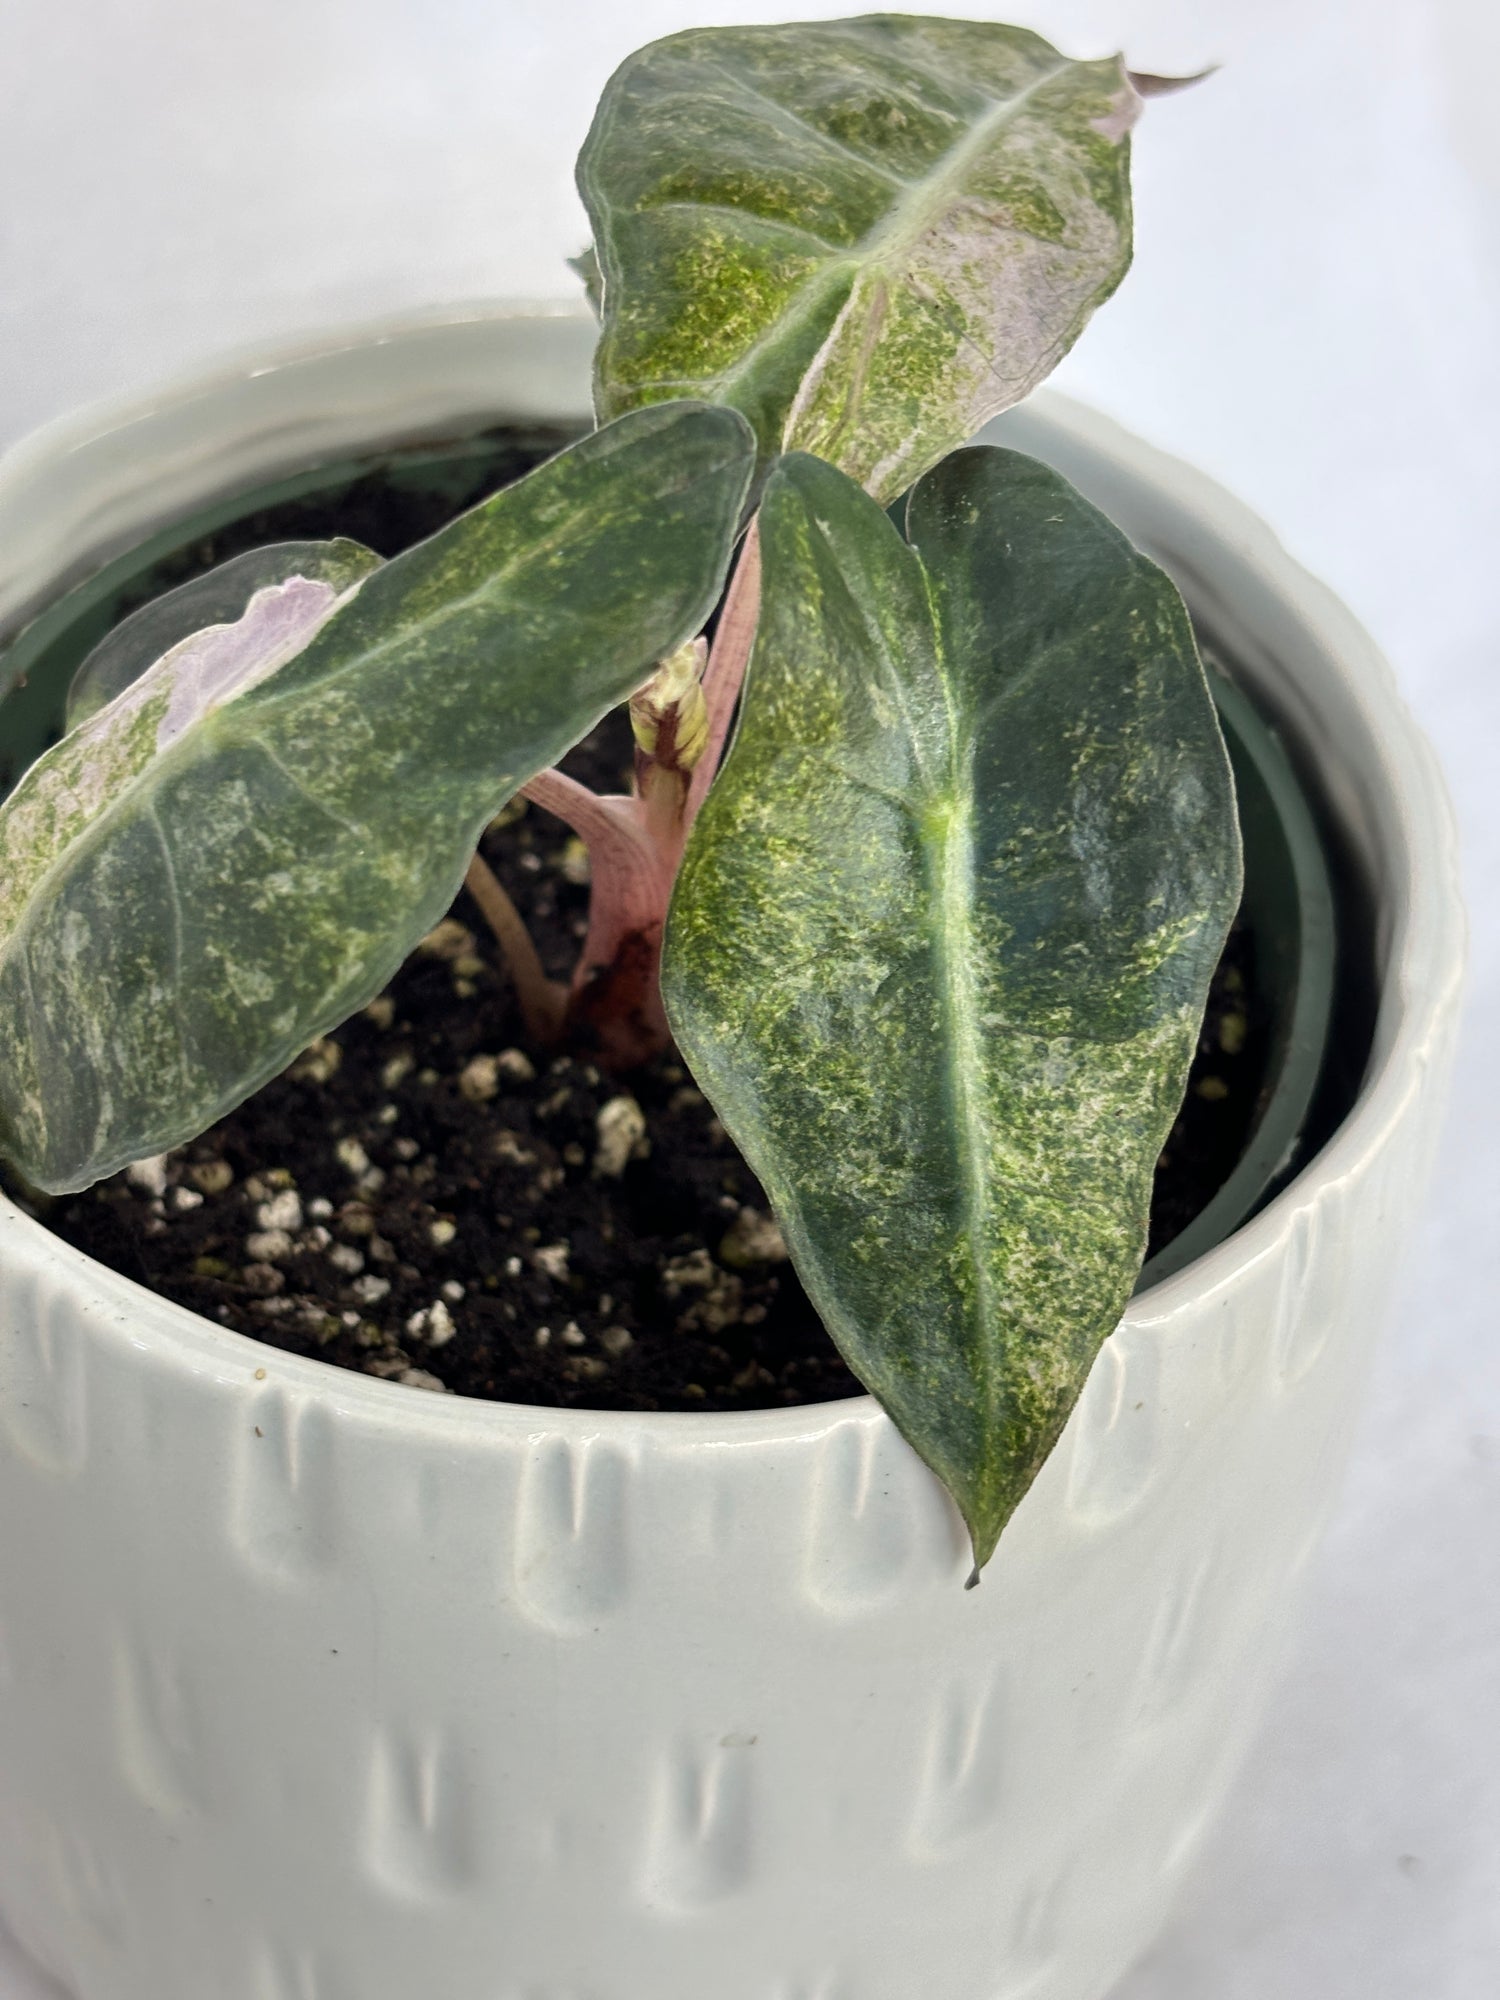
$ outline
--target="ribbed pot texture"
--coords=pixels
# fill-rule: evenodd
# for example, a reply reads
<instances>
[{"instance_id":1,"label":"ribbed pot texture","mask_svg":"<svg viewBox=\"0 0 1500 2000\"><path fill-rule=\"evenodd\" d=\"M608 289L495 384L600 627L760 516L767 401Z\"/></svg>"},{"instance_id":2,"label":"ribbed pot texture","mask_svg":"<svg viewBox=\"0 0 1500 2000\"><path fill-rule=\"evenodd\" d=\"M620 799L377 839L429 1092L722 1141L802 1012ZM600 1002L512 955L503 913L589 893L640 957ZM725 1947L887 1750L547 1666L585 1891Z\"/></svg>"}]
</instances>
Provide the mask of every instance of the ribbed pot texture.
<instances>
[{"instance_id":1,"label":"ribbed pot texture","mask_svg":"<svg viewBox=\"0 0 1500 2000\"><path fill-rule=\"evenodd\" d=\"M1039 396L1002 434L1059 464L1178 576L1195 610L1315 767L1377 908L1380 997L1374 1050L1359 1101L1333 1140L1273 1204L1211 1254L1134 1301L977 1591L956 1513L871 1400L733 1417L563 1412L430 1395L281 1354L202 1320L81 1257L7 1203L0 1224L0 1911L35 1957L81 2000L1099 2000L1153 1934L1253 1732L1296 1582L1331 1506L1379 1319L1435 1138L1464 949L1450 818L1436 769L1368 638L1241 507L1208 482L1059 398ZM587 408L588 321L495 311L359 331L52 428L0 461L0 633L105 559L196 505L324 456L509 418L575 418Z\"/></svg>"}]
</instances>

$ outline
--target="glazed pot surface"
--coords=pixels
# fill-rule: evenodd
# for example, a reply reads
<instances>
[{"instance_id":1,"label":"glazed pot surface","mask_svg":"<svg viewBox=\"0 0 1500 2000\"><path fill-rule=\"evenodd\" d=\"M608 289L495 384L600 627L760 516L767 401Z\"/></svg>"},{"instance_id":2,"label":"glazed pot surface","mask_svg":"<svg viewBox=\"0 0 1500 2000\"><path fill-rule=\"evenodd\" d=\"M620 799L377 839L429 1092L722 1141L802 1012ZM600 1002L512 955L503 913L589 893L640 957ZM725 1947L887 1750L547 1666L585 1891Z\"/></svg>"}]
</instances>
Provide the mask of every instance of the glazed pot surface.
<instances>
[{"instance_id":1,"label":"glazed pot surface","mask_svg":"<svg viewBox=\"0 0 1500 2000\"><path fill-rule=\"evenodd\" d=\"M78 1256L8 1204L0 1218L0 1738L0 1907L24 1944L85 2000L703 2000L1098 2000L1151 1936L1253 1730L1291 1590L1330 1506L1369 1348L1439 1115L1463 946L1442 786L1368 639L1232 500L1085 413L1041 397L1004 434L1056 462L1178 576L1196 613L1310 747L1381 912L1382 991L1373 1059L1356 1110L1308 1171L1226 1244L1135 1300L978 1590L965 1592L968 1546L949 1501L870 1400L735 1417L559 1412L433 1397L270 1350L197 1319ZM0 465L0 527L12 552L0 609L6 620L208 496L354 446L507 418L569 421L586 406L587 323L494 316L388 330L46 433Z\"/></svg>"}]
</instances>

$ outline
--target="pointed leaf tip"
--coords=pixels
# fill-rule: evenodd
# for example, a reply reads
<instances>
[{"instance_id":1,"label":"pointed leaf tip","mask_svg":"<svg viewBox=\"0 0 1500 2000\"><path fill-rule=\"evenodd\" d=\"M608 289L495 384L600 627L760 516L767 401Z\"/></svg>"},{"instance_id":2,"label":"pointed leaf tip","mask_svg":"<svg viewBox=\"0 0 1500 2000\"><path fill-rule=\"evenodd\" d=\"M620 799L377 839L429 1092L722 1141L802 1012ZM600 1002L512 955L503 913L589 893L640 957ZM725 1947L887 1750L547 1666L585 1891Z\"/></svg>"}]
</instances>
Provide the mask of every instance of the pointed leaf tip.
<instances>
[{"instance_id":1,"label":"pointed leaf tip","mask_svg":"<svg viewBox=\"0 0 1500 2000\"><path fill-rule=\"evenodd\" d=\"M1194 73L1178 76L1163 76L1134 71L1127 72L1130 83L1140 97L1149 98L1174 94L1190 88L1216 74L1223 65L1213 63Z\"/></svg>"},{"instance_id":2,"label":"pointed leaf tip","mask_svg":"<svg viewBox=\"0 0 1500 2000\"><path fill-rule=\"evenodd\" d=\"M906 511L909 542L849 479L811 457L789 457L769 480L761 515L763 605L738 736L690 842L670 916L664 974L668 1013L693 1073L766 1188L805 1287L849 1364L955 1496L981 1568L1047 1456L1130 1292L1144 1252L1153 1168L1185 1087L1208 985L1239 895L1239 840L1229 765L1183 606L1171 582L1055 473L1013 451L961 451L919 484Z\"/></svg>"}]
</instances>

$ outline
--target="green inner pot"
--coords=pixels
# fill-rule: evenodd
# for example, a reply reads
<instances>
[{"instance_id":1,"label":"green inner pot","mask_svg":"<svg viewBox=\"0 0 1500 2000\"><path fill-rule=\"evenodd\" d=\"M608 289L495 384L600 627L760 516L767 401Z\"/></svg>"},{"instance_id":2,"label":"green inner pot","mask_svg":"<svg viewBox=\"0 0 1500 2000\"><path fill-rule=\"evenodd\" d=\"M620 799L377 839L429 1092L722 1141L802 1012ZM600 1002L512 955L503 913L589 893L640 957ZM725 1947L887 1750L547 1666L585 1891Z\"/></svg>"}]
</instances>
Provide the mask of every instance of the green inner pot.
<instances>
[{"instance_id":1,"label":"green inner pot","mask_svg":"<svg viewBox=\"0 0 1500 2000\"><path fill-rule=\"evenodd\" d=\"M1277 733L1210 655L1208 677L1233 767L1246 864L1241 912L1254 936L1257 997L1272 1025L1270 1052L1252 1127L1237 1166L1194 1218L1143 1267L1137 1290L1175 1273L1231 1234L1275 1193L1306 1160L1304 1137L1323 1067L1334 1000L1337 939L1334 893L1318 825L1296 772Z\"/></svg>"},{"instance_id":2,"label":"green inner pot","mask_svg":"<svg viewBox=\"0 0 1500 2000\"><path fill-rule=\"evenodd\" d=\"M35 617L0 658L0 798L57 736L66 693L77 667L103 636L139 605L247 547L286 539L348 534L391 556L570 441L569 431L507 428L309 469L201 510L120 555ZM1339 958L1335 901L1324 837L1308 791L1276 731L1211 655L1209 679L1234 767L1245 852L1244 916L1254 936L1254 997L1271 1024L1270 1047L1249 1135L1236 1166L1193 1219L1144 1266L1138 1291L1182 1269L1248 1220L1300 1169L1338 1118L1328 1115L1328 1048ZM378 514L387 533L371 533L360 516L368 509Z\"/></svg>"}]
</instances>

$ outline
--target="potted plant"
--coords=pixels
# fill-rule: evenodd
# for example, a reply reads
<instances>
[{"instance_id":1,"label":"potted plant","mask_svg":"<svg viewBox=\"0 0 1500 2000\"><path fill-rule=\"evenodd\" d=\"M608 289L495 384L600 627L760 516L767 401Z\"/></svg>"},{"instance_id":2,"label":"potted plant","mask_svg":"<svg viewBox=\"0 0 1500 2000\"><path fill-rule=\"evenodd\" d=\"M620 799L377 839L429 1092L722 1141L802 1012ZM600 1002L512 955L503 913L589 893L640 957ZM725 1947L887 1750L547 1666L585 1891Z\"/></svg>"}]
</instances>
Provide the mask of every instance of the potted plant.
<instances>
[{"instance_id":1,"label":"potted plant","mask_svg":"<svg viewBox=\"0 0 1500 2000\"><path fill-rule=\"evenodd\" d=\"M288 1063L331 1071L330 1031L379 996L468 876L524 1001L530 1069L553 1060L628 1079L674 1035L693 1077L758 1176L808 1296L873 1397L691 1414L566 1408L430 1394L469 1289L401 1322L386 1380L262 1344L148 1293L6 1206L0 1470L13 1536L0 1571L0 1904L24 1941L81 1996L726 1995L818 2000L1102 1993L1147 1936L1242 1747L1267 1668L1265 1634L1319 1523L1404 1189L1430 1141L1461 947L1442 792L1366 641L1221 495L1066 411L1027 434L1182 573L1200 625L1315 767L1349 901L1377 903L1380 1001L1359 1099L1314 1160L1241 1231L1135 1299L1155 1160L1177 1112L1240 880L1240 825L1210 688L1168 578L1040 458L963 440L1047 372L1128 259L1127 133L1151 80L1065 59L1017 29L887 19L680 36L641 52L610 83L580 166L602 277L597 430L387 562L347 537L245 555L139 610L86 658L61 718L60 652L109 594L108 567L30 626L11 656L63 733L0 807L4 1150L33 1189L66 1193L133 1161L146 1226L219 1200L198 1135ZM13 619L198 501L229 517L267 472L487 418L577 418L559 349L577 327L473 321L256 373L11 460L0 518L20 520ZM572 987L555 992L476 839L522 788L575 826L592 860L593 902ZM383 1192L367 1146L344 1135L345 1204L264 1178L245 1272L322 1255L377 1319L396 1281L338 1225ZM553 767L606 709L630 697L636 787L601 800ZM622 1175L640 1138L624 1087L585 1157L535 1171L537 1195ZM501 1097L494 1050L466 1101ZM511 383L469 386L509 346Z\"/></svg>"}]
</instances>

